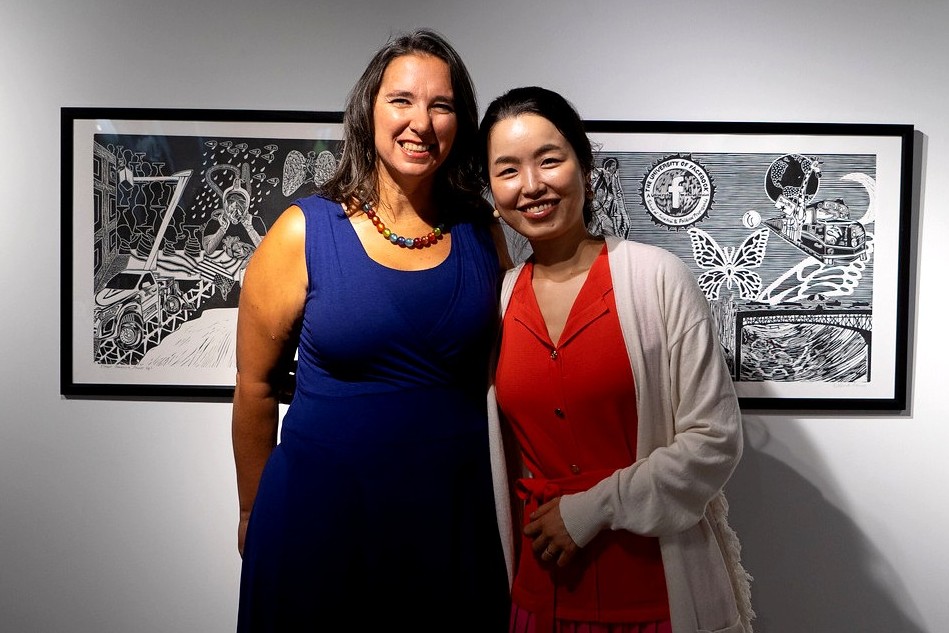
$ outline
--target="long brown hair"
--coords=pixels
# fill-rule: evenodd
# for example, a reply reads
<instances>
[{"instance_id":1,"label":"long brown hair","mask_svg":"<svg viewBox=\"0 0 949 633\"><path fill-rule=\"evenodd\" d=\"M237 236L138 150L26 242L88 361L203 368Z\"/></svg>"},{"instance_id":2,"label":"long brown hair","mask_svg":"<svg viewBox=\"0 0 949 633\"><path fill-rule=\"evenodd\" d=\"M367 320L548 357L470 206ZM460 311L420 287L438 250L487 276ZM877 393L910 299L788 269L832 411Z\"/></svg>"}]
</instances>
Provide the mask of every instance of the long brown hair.
<instances>
[{"instance_id":1,"label":"long brown hair","mask_svg":"<svg viewBox=\"0 0 949 633\"><path fill-rule=\"evenodd\" d=\"M353 198L372 204L378 204L376 160L374 133L373 110L384 72L393 59L410 54L433 55L447 64L451 79L457 123L457 132L448 156L436 174L434 190L436 198L457 197L472 200L481 198L481 187L476 153L478 125L477 103L472 82L466 67L458 54L443 36L429 29L420 29L391 40L376 53L348 96L343 123L343 148L338 167L334 174L321 188L321 193L328 198L348 204Z\"/></svg>"}]
</instances>

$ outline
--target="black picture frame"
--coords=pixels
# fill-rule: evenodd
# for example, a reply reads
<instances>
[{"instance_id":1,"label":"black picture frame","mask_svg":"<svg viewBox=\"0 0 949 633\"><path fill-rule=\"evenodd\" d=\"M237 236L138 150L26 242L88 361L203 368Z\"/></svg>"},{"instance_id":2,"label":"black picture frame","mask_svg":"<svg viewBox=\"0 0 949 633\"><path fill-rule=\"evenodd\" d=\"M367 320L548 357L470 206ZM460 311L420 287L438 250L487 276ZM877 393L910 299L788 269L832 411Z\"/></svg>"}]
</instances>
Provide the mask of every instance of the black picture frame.
<instances>
[{"instance_id":1,"label":"black picture frame","mask_svg":"<svg viewBox=\"0 0 949 633\"><path fill-rule=\"evenodd\" d=\"M596 150L594 231L617 234L672 250L692 267L720 324L726 359L731 363L741 404L745 410L902 410L906 407L913 125L896 124L676 122L592 120L585 123ZM63 107L62 112L62 330L61 391L64 396L135 397L230 397L234 389L233 345L240 260L249 249L234 241L226 257L220 245L205 253L197 232L222 205L227 190L246 180L247 206L266 227L310 183L318 184L335 165L342 132L341 112L316 112ZM132 325L122 335L100 336L96 316L119 300L97 297L116 271L127 270L129 260L139 271L154 266L164 277L153 291L168 310L184 310L138 335ZM814 241L814 227L782 232L777 204L808 172L795 193L801 222L816 219L863 242L846 256L829 257L827 237ZM766 331L794 311L801 314L772 327L796 330L785 339ZM693 196L688 205L673 206L669 185L674 181L679 196ZM526 256L524 245L512 236L510 243L515 259ZM205 300L195 301L195 275L202 277ZM175 207L163 229L155 211ZM750 292L768 291L764 301L750 302ZM809 231L810 244L793 243ZM812 372L805 378L794 374L802 367ZM849 310L852 320L833 321ZM113 295L142 293L114 289Z\"/></svg>"},{"instance_id":2,"label":"black picture frame","mask_svg":"<svg viewBox=\"0 0 949 633\"><path fill-rule=\"evenodd\" d=\"M711 304L743 410L894 411L906 408L910 254L914 126L904 124L629 121L589 120L584 123L595 148L593 232L616 234L671 250L689 264Z\"/></svg>"},{"instance_id":3,"label":"black picture frame","mask_svg":"<svg viewBox=\"0 0 949 633\"><path fill-rule=\"evenodd\" d=\"M342 136L342 112L322 112L79 107L62 107L61 112L62 150L61 393L65 396L229 399L233 394L236 366L233 349L237 300L243 270L258 241L281 212L335 169Z\"/></svg>"}]
</instances>

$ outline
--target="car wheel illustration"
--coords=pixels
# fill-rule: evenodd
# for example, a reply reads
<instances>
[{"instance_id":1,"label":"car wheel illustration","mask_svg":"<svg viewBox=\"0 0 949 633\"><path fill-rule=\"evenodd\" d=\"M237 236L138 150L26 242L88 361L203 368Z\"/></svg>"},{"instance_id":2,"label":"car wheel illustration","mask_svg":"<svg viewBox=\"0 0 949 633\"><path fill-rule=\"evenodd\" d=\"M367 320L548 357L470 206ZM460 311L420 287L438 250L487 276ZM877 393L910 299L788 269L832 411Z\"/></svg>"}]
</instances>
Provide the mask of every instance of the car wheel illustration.
<instances>
[{"instance_id":1,"label":"car wheel illustration","mask_svg":"<svg viewBox=\"0 0 949 633\"><path fill-rule=\"evenodd\" d=\"M144 327L140 316L132 312L128 312L121 317L118 327L118 346L123 349L128 350L134 350L140 346L144 338Z\"/></svg>"},{"instance_id":2,"label":"car wheel illustration","mask_svg":"<svg viewBox=\"0 0 949 633\"><path fill-rule=\"evenodd\" d=\"M166 297L164 304L164 309L167 314L171 315L175 315L182 309L183 303L181 297L174 295Z\"/></svg>"}]
</instances>

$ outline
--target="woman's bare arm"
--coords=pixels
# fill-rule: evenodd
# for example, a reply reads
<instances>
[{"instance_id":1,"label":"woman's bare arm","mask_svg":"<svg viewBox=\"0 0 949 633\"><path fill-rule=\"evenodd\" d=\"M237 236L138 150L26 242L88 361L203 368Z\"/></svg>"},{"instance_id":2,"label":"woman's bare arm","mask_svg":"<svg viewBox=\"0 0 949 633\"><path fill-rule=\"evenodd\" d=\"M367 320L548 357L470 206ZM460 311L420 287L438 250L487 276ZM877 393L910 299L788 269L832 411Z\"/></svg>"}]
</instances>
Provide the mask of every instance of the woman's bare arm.
<instances>
[{"instance_id":1,"label":"woman's bare arm","mask_svg":"<svg viewBox=\"0 0 949 633\"><path fill-rule=\"evenodd\" d=\"M287 371L296 349L308 282L305 260L305 221L302 211L293 205L279 217L251 258L243 280L239 305L237 329L237 374L232 413L232 437L240 510L238 549L242 554L247 524L265 464L277 442L278 406Z\"/></svg>"}]
</instances>

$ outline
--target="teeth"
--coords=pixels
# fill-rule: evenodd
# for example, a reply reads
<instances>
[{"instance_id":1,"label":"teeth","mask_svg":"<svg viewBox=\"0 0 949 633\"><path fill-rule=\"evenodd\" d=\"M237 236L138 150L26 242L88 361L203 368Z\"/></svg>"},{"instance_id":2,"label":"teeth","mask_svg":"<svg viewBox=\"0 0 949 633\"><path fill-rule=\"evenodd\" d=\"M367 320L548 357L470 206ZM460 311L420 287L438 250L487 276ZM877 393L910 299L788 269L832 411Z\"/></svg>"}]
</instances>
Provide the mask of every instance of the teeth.
<instances>
[{"instance_id":1,"label":"teeth","mask_svg":"<svg viewBox=\"0 0 949 633\"><path fill-rule=\"evenodd\" d=\"M416 152L421 152L428 151L429 145L418 144L410 142L403 142L403 147L409 151Z\"/></svg>"},{"instance_id":2,"label":"teeth","mask_svg":"<svg viewBox=\"0 0 949 633\"><path fill-rule=\"evenodd\" d=\"M553 206L550 202L524 208L525 213L533 214L537 214L541 213L545 211Z\"/></svg>"}]
</instances>

